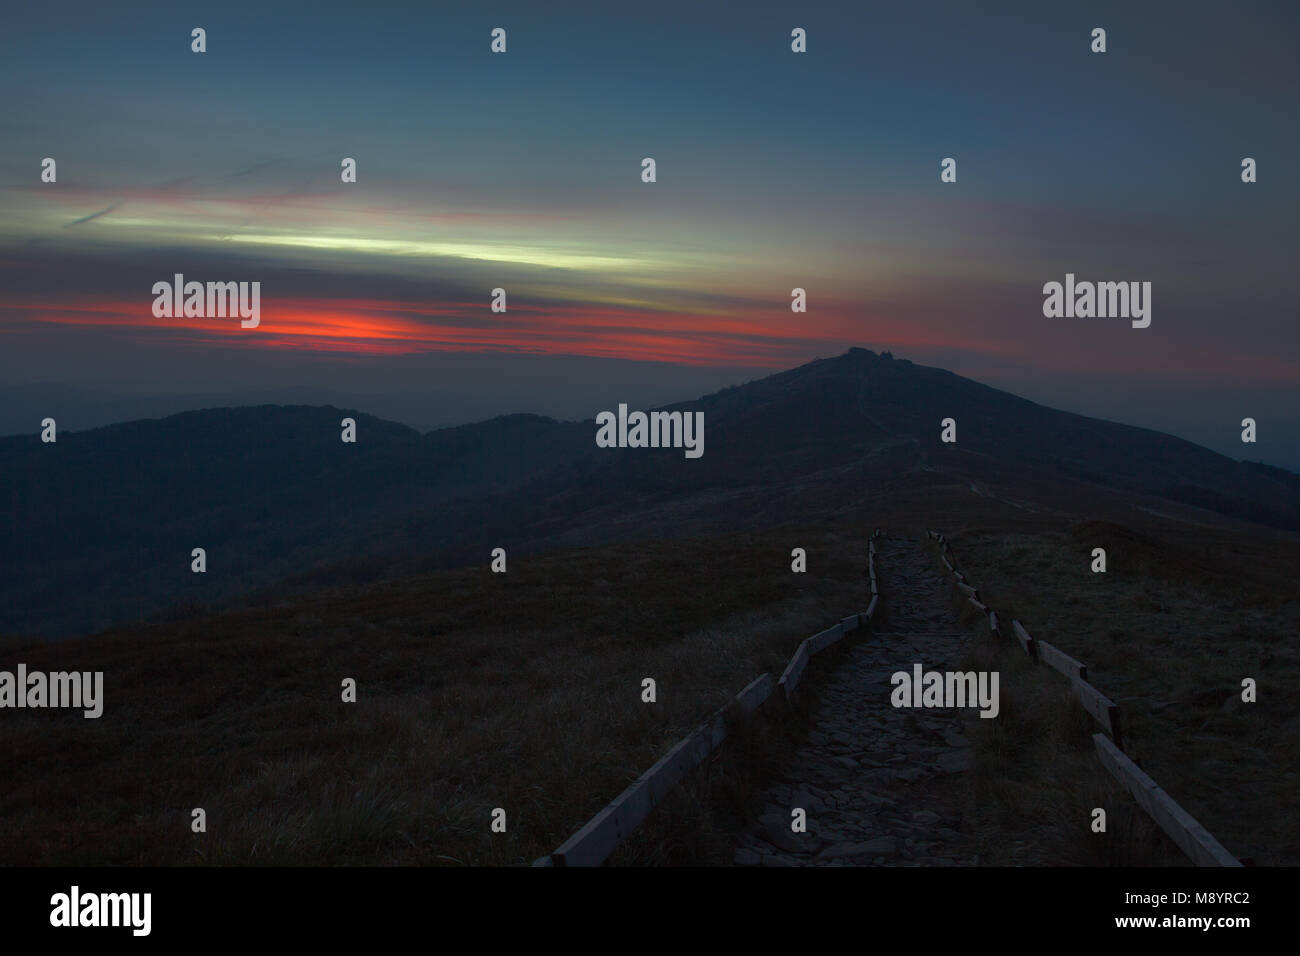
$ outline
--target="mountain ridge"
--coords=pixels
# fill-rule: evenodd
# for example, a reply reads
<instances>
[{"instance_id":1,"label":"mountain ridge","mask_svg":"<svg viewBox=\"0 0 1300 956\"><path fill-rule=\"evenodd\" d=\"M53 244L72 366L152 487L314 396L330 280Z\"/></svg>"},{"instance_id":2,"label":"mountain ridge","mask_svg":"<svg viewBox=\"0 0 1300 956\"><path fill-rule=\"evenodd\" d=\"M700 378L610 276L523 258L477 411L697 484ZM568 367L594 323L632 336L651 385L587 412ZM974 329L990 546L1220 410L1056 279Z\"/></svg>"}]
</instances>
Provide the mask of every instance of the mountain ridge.
<instances>
[{"instance_id":1,"label":"mountain ridge","mask_svg":"<svg viewBox=\"0 0 1300 956\"><path fill-rule=\"evenodd\" d=\"M229 600L272 583L350 564L374 574L478 562L498 545L518 553L617 540L742 528L855 514L879 497L939 485L982 487L999 500L1060 503L1092 494L1145 496L1286 532L1300 531L1300 477L1277 467L1246 464L1162 432L1065 413L937 368L857 349L659 409L704 412L705 454L688 460L679 449L603 449L596 447L594 418L571 422L523 412L426 432L338 406L262 406L202 410L79 431L60 430L57 443L45 446L36 435L0 437L0 564L13 569L0 584L0 631L61 636L153 614L175 602ZM205 547L209 568L203 576L190 573L190 551ZM940 421L957 419L957 444L940 442ZM341 442L341 418L357 421L357 443Z\"/></svg>"}]
</instances>

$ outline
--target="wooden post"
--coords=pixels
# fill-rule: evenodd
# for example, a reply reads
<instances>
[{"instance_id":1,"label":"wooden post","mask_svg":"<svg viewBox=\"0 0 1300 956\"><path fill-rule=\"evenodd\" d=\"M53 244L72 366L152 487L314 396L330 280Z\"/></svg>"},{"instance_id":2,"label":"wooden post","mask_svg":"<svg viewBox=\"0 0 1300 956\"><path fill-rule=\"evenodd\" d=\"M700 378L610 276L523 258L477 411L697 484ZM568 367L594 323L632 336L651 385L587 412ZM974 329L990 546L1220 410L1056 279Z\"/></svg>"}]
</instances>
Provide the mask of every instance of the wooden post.
<instances>
[{"instance_id":1,"label":"wooden post","mask_svg":"<svg viewBox=\"0 0 1300 956\"><path fill-rule=\"evenodd\" d=\"M795 690L809 659L809 642L805 639L798 647L778 681L778 685L787 701L792 700Z\"/></svg>"},{"instance_id":2,"label":"wooden post","mask_svg":"<svg viewBox=\"0 0 1300 956\"><path fill-rule=\"evenodd\" d=\"M1113 702L1085 680L1076 678L1071 682L1074 692L1084 709L1096 719L1109 733L1117 749L1123 750L1118 709Z\"/></svg>"},{"instance_id":3,"label":"wooden post","mask_svg":"<svg viewBox=\"0 0 1300 956\"><path fill-rule=\"evenodd\" d=\"M1037 660L1036 642L1023 627L1018 620L1013 620L1012 624L1014 634L1022 647L1030 658Z\"/></svg>"}]
</instances>

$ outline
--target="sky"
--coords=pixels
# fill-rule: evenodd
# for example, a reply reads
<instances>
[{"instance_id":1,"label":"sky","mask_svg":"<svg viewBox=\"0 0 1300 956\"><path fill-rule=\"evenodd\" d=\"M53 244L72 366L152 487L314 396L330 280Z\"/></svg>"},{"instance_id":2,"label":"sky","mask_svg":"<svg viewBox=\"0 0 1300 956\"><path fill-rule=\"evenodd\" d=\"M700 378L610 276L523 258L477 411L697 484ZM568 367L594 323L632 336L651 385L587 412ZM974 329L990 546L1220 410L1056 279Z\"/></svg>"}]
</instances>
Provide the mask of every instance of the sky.
<instances>
[{"instance_id":1,"label":"sky","mask_svg":"<svg viewBox=\"0 0 1300 956\"><path fill-rule=\"evenodd\" d=\"M6 9L0 62L0 386L47 382L148 393L306 386L368 391L455 386L546 413L549 393L591 394L591 415L612 405L623 368L661 384L722 387L861 345L948 369L1055 407L1170 431L1229 454L1300 469L1300 352L1295 223L1300 220L1300 62L1293 50L1300 14L1293 3L1027 3L870 5L841 3L353 4L321 3L75 3ZM152 286L180 272L190 281L260 281L262 324L252 330L228 318L154 318ZM1083 280L1152 282L1152 322L1044 317L1042 286L1069 273ZM1257 418L1260 443L1242 446L1239 421ZM1241 159L1257 159L1258 182L1241 182ZM1107 53L1091 53L1093 27L1107 29ZM790 51L792 28L807 30L807 53ZM340 181L342 158L357 160L357 182ZM490 52L492 28L506 29L506 53ZM192 28L206 29L207 53L191 52ZM957 160L957 182L940 182L943 158ZM790 311L793 288L806 289L808 312ZM41 182L43 158L57 160L57 183ZM641 182L642 158L655 158L657 182ZM489 309L496 287L506 289L507 312Z\"/></svg>"}]
</instances>

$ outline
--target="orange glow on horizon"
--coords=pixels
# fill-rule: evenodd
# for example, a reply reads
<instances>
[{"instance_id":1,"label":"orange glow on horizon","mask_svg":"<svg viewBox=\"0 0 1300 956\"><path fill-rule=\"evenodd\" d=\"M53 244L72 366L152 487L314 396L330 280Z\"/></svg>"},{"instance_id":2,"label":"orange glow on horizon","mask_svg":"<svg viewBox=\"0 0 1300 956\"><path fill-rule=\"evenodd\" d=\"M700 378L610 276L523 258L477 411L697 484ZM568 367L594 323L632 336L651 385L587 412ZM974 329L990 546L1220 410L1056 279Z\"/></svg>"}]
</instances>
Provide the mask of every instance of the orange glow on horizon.
<instances>
[{"instance_id":1,"label":"orange glow on horizon","mask_svg":"<svg viewBox=\"0 0 1300 956\"><path fill-rule=\"evenodd\" d=\"M197 347L213 344L364 355L398 355L432 351L488 350L649 360L696 365L752 365L777 368L805 358L808 330L779 329L771 316L706 315L595 305L559 306L511 303L506 313L491 313L486 302L410 303L370 300L261 299L258 327L241 328L240 317L154 317L149 303L106 301L102 298L71 298L55 304L44 298L38 301L9 301L0 308L31 324L167 331L169 343Z\"/></svg>"},{"instance_id":2,"label":"orange glow on horizon","mask_svg":"<svg viewBox=\"0 0 1300 956\"><path fill-rule=\"evenodd\" d=\"M973 329L965 334L908 319L866 316L850 303L829 303L815 324L804 314L792 316L785 304L703 313L592 303L558 305L512 298L506 313L493 313L484 301L423 303L361 299L261 299L259 327L242 329L239 316L156 318L151 311L152 298L128 301L74 295L56 303L42 297L0 299L0 339L47 326L119 329L130 342L190 349L233 347L360 358L409 355L435 351L475 351L582 356L705 366L738 366L779 370L800 365L816 355L835 355L855 343L875 348L950 351L1016 362L1043 370L1043 355L1031 341L992 342ZM1142 371L1176 378L1201 377L1203 368L1249 381L1294 382L1300 373L1295 362L1284 356L1225 355L1222 351L1192 347L1176 355L1144 356L1107 355L1107 368L1113 372ZM1058 350L1050 354L1051 371L1086 371L1087 356Z\"/></svg>"}]
</instances>

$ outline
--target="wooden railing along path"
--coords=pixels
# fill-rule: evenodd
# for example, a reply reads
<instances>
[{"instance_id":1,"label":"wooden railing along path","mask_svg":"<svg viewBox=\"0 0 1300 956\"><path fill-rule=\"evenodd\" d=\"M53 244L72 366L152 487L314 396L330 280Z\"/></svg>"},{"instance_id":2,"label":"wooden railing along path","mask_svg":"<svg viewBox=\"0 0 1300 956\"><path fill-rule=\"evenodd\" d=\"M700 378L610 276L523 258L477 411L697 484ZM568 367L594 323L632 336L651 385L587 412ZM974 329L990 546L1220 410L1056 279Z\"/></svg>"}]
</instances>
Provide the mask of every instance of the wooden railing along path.
<instances>
[{"instance_id":1,"label":"wooden railing along path","mask_svg":"<svg viewBox=\"0 0 1300 956\"><path fill-rule=\"evenodd\" d=\"M770 673L760 675L706 722L690 733L552 853L535 861L533 866L599 866L606 861L618 845L640 825L673 787L724 743L737 719L752 713L769 703L775 689L786 702L793 700L802 675L813 656L836 643L845 635L870 623L878 606L878 591L875 573L875 541L882 533L876 528L869 541L868 566L871 599L866 611L844 618L837 624L802 641L779 679L774 682Z\"/></svg>"},{"instance_id":2,"label":"wooden railing along path","mask_svg":"<svg viewBox=\"0 0 1300 956\"><path fill-rule=\"evenodd\" d=\"M1092 735L1100 762L1132 794L1139 804L1183 851L1199 866L1241 866L1242 862L1229 852L1124 753L1119 710L1116 704L1088 682L1087 666L1046 641L1032 637L1018 620L1012 620L1012 635L1030 658L1059 672L1070 682L1075 698L1106 732ZM987 616L992 635L1002 636L996 612L980 599L979 592L958 569L957 559L944 535L936 531L928 531L928 537L939 545L941 560L952 576L955 585L973 606Z\"/></svg>"}]
</instances>

